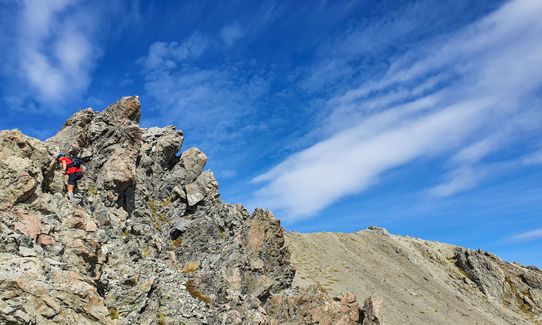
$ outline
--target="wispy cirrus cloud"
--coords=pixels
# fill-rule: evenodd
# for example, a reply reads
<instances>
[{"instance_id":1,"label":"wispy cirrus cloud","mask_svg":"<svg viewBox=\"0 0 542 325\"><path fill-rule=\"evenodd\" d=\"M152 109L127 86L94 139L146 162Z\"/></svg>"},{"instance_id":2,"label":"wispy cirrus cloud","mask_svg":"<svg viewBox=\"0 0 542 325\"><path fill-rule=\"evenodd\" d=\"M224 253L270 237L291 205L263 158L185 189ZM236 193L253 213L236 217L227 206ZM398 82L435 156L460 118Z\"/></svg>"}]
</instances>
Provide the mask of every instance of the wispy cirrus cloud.
<instances>
[{"instance_id":1,"label":"wispy cirrus cloud","mask_svg":"<svg viewBox=\"0 0 542 325\"><path fill-rule=\"evenodd\" d=\"M521 241L529 241L533 240L542 239L542 228L538 229L536 229L524 232L508 237L508 241L512 241L516 242Z\"/></svg>"},{"instance_id":2,"label":"wispy cirrus cloud","mask_svg":"<svg viewBox=\"0 0 542 325\"><path fill-rule=\"evenodd\" d=\"M260 71L250 64L235 61L228 65L221 62L217 66L205 58L209 55L224 54L231 45L241 36L230 28L240 31L240 27L228 25L217 35L206 35L196 32L181 42L155 42L150 46L148 55L137 61L144 67L145 79L145 91L155 101L156 117L147 122L151 124L175 123L209 151L221 151L225 143L228 143L227 151L234 151L241 147L247 140L242 136L265 126L254 117L258 113L254 104L267 92L268 84L265 71Z\"/></svg>"},{"instance_id":3,"label":"wispy cirrus cloud","mask_svg":"<svg viewBox=\"0 0 542 325\"><path fill-rule=\"evenodd\" d=\"M220 35L222 39L227 46L231 46L244 35L244 32L241 27L239 23L234 23L229 25L225 26L221 29Z\"/></svg>"},{"instance_id":4,"label":"wispy cirrus cloud","mask_svg":"<svg viewBox=\"0 0 542 325\"><path fill-rule=\"evenodd\" d=\"M524 157L523 156L522 162L523 164L528 165L537 165L542 164L542 149L537 151L536 151Z\"/></svg>"},{"instance_id":5,"label":"wispy cirrus cloud","mask_svg":"<svg viewBox=\"0 0 542 325\"><path fill-rule=\"evenodd\" d=\"M148 55L145 57L140 59L139 62L145 68L146 72L153 73L159 73L176 69L179 64L197 59L210 47L210 40L198 33L194 33L180 44L175 41L169 43L163 42L154 42L149 48Z\"/></svg>"},{"instance_id":6,"label":"wispy cirrus cloud","mask_svg":"<svg viewBox=\"0 0 542 325\"><path fill-rule=\"evenodd\" d=\"M433 194L441 196L450 195L473 187L486 177L483 160L512 144L540 130L542 119L539 90L542 86L542 70L535 68L542 65L542 21L538 18L542 12L542 3L535 0L521 0L507 3L489 15L453 34L426 42L392 61L383 76L366 81L358 87L346 90L328 101L330 114L322 122L319 129L330 130L327 139L291 156L267 172L254 178L254 182L263 185L255 194L253 205L261 205L275 209L289 222L312 216L345 196L363 191L378 181L379 176L388 170L423 158L446 157L449 163L441 167L450 170L439 185L432 189Z\"/></svg>"}]
</instances>

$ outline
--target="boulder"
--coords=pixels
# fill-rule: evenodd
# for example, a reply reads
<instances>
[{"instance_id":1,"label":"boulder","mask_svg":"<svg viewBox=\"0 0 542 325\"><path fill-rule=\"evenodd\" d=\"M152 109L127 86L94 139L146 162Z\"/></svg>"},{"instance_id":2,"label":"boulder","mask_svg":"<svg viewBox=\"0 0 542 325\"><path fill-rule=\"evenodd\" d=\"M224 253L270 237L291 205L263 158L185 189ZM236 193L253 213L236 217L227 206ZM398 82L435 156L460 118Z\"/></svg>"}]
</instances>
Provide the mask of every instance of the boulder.
<instances>
[{"instance_id":1,"label":"boulder","mask_svg":"<svg viewBox=\"0 0 542 325\"><path fill-rule=\"evenodd\" d=\"M37 140L26 136L16 129L11 131L0 131L0 186L3 190L0 193L0 208L8 208L18 203L24 202L31 198L34 194L39 194L42 190L47 189L52 178L54 165L54 161L43 144Z\"/></svg>"},{"instance_id":2,"label":"boulder","mask_svg":"<svg viewBox=\"0 0 542 325\"><path fill-rule=\"evenodd\" d=\"M182 153L181 158L181 165L184 169L186 174L185 175L184 180L187 185L195 181L200 174L201 174L208 159L206 155L197 148L191 148Z\"/></svg>"},{"instance_id":3,"label":"boulder","mask_svg":"<svg viewBox=\"0 0 542 325\"><path fill-rule=\"evenodd\" d=\"M383 320L382 309L383 301L375 294L374 294L364 300L363 311L363 318L362 325L384 325L385 323Z\"/></svg>"},{"instance_id":4,"label":"boulder","mask_svg":"<svg viewBox=\"0 0 542 325\"><path fill-rule=\"evenodd\" d=\"M144 129L142 133L142 146L140 150L140 159L139 166L145 168L145 174L147 174L149 168L153 168L153 172L157 173L169 168L175 163L177 159L176 155L182 146L183 140L183 132L176 130L175 126L168 126L164 128L153 127L153 128ZM157 165L160 169L153 167L153 165Z\"/></svg>"},{"instance_id":5,"label":"boulder","mask_svg":"<svg viewBox=\"0 0 542 325\"><path fill-rule=\"evenodd\" d=\"M95 287L88 283L84 277L74 271L65 271L37 257L17 257L0 253L0 319L0 323L11 324L44 324L48 323L63 324L75 323L82 324L111 324L108 312L103 303L103 299L98 294ZM48 270L47 275L43 270ZM23 273L18 270L25 270Z\"/></svg>"},{"instance_id":6,"label":"boulder","mask_svg":"<svg viewBox=\"0 0 542 325\"><path fill-rule=\"evenodd\" d=\"M208 196L212 197L216 197L218 194L218 184L212 172L208 171L200 174L194 182L190 184L186 185L186 195L189 206L194 206Z\"/></svg>"},{"instance_id":7,"label":"boulder","mask_svg":"<svg viewBox=\"0 0 542 325\"><path fill-rule=\"evenodd\" d=\"M361 323L360 312L359 306L355 299L352 299L352 295L347 294L345 296L333 298L328 295L320 288L316 286L312 286L306 289L297 289L297 292L290 294L280 294L272 296L266 304L267 315L265 324L303 324L342 325L353 325ZM369 324L383 324L381 323L366 323Z\"/></svg>"}]
</instances>

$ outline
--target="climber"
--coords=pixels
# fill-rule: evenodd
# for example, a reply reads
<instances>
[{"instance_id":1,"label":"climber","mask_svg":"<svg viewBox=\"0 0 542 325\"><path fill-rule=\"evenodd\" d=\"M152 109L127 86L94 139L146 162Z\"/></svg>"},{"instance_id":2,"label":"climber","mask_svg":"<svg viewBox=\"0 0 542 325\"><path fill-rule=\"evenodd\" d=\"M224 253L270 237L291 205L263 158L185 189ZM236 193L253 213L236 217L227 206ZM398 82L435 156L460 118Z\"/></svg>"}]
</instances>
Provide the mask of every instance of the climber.
<instances>
[{"instance_id":1,"label":"climber","mask_svg":"<svg viewBox=\"0 0 542 325\"><path fill-rule=\"evenodd\" d=\"M69 200L73 201L74 196L73 195L74 190L77 186L77 182L84 176L80 167L81 166L81 162L79 158L72 156L67 156L63 153L59 153L57 157L57 161L62 164L62 168L65 175L68 175L67 195Z\"/></svg>"}]
</instances>

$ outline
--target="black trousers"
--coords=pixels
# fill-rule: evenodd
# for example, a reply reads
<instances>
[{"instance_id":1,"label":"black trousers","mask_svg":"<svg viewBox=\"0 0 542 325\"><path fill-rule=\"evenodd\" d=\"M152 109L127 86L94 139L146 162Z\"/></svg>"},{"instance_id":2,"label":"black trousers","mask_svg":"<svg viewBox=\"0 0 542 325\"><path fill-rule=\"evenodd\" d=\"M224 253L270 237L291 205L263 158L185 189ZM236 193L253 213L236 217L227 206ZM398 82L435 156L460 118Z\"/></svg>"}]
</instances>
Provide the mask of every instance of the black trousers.
<instances>
[{"instance_id":1,"label":"black trousers","mask_svg":"<svg viewBox=\"0 0 542 325\"><path fill-rule=\"evenodd\" d=\"M72 185L76 186L78 181L83 178L83 173L81 172L77 172L68 175L68 185Z\"/></svg>"}]
</instances>

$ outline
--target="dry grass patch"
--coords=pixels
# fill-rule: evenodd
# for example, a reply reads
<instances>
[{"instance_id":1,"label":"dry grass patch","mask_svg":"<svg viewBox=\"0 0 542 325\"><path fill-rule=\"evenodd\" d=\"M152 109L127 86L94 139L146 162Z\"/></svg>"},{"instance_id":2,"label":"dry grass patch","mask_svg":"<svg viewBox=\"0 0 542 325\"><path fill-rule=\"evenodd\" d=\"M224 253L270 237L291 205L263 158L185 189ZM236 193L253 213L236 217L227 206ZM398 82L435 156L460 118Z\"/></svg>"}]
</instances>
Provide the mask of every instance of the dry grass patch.
<instances>
[{"instance_id":1,"label":"dry grass patch","mask_svg":"<svg viewBox=\"0 0 542 325\"><path fill-rule=\"evenodd\" d=\"M183 269L184 274L185 273L189 273L197 271L199 269L199 265L197 262L193 261L190 261L186 263Z\"/></svg>"},{"instance_id":2,"label":"dry grass patch","mask_svg":"<svg viewBox=\"0 0 542 325\"><path fill-rule=\"evenodd\" d=\"M171 241L171 247L173 248L177 248L181 247L182 243L182 239L180 236L179 238L172 240Z\"/></svg>"},{"instance_id":3,"label":"dry grass patch","mask_svg":"<svg viewBox=\"0 0 542 325\"><path fill-rule=\"evenodd\" d=\"M197 289L195 282L191 279L186 282L186 286L187 290L191 296L209 305L211 301L209 297Z\"/></svg>"},{"instance_id":4,"label":"dry grass patch","mask_svg":"<svg viewBox=\"0 0 542 325\"><path fill-rule=\"evenodd\" d=\"M109 315L112 320L118 320L120 317L120 311L119 313L118 309L114 308L109 311Z\"/></svg>"}]
</instances>

